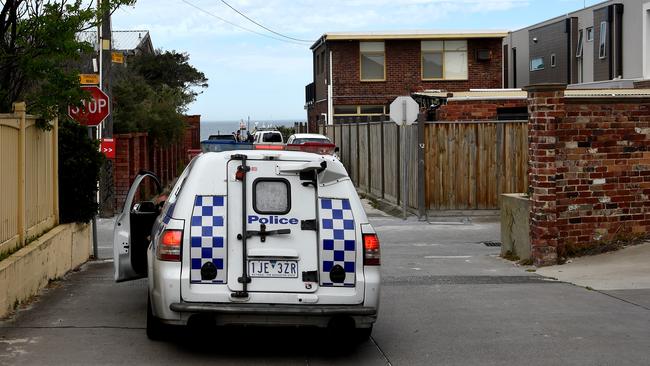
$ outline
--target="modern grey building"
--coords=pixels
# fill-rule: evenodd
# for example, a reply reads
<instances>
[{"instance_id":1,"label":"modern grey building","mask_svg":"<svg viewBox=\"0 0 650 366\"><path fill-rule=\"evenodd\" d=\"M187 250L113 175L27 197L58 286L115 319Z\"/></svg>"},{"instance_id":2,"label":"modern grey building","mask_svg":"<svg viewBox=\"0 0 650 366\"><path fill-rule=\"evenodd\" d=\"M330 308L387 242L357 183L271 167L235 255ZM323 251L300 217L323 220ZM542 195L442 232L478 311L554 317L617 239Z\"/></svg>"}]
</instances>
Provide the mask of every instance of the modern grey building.
<instances>
[{"instance_id":1,"label":"modern grey building","mask_svg":"<svg viewBox=\"0 0 650 366\"><path fill-rule=\"evenodd\" d=\"M610 0L509 33L503 42L504 68L504 87L519 88L530 84L545 83L565 83L575 87L633 87L635 82L650 79L650 0Z\"/></svg>"}]
</instances>

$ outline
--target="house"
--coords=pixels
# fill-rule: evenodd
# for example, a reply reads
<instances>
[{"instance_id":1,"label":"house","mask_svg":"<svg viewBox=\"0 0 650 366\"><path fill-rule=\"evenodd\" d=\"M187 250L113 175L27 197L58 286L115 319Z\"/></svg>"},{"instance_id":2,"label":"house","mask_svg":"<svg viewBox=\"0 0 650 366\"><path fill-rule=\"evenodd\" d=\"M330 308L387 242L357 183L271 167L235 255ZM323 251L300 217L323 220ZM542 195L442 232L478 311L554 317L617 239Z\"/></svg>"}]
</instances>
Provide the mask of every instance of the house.
<instances>
[{"instance_id":1,"label":"house","mask_svg":"<svg viewBox=\"0 0 650 366\"><path fill-rule=\"evenodd\" d=\"M503 43L505 86L512 88L517 88L532 84L547 83L564 83L573 88L630 88L643 79L650 79L650 0L610 0L509 33Z\"/></svg>"},{"instance_id":2,"label":"house","mask_svg":"<svg viewBox=\"0 0 650 366\"><path fill-rule=\"evenodd\" d=\"M310 130L315 131L318 123L331 124L344 121L370 121L383 120L389 112L389 104L398 96L426 90L451 91L467 91L471 89L503 88L502 67L502 43L507 31L496 31L479 30L475 31L435 31L326 33L311 47L313 54L313 82L306 86L306 107Z\"/></svg>"}]
</instances>

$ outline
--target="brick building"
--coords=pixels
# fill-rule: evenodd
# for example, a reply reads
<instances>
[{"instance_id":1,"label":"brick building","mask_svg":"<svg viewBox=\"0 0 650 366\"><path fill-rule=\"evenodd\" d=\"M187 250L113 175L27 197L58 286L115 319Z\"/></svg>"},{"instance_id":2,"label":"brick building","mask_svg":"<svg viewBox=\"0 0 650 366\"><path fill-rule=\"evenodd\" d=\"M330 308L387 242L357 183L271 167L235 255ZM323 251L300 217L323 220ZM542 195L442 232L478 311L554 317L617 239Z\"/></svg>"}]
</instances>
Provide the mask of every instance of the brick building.
<instances>
[{"instance_id":1,"label":"brick building","mask_svg":"<svg viewBox=\"0 0 650 366\"><path fill-rule=\"evenodd\" d=\"M371 32L351 33L326 33L311 47L313 54L313 82L306 86L306 105L310 130L314 131L319 122L331 124L341 121L370 121L384 119L390 103L398 96L426 90L437 90L446 92L463 91L474 89L501 88L503 84L502 71L502 42L507 33L503 31L472 31L468 32L402 32L380 33Z\"/></svg>"}]
</instances>

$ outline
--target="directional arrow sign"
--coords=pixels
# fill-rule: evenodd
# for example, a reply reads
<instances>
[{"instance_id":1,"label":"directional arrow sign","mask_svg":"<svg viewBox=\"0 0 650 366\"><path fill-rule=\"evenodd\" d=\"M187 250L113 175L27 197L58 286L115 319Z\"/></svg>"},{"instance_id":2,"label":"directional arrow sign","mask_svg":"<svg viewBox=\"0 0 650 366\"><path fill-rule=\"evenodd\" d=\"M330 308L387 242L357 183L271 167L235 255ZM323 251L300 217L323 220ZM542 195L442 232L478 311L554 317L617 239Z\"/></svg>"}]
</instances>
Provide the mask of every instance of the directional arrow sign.
<instances>
[{"instance_id":1,"label":"directional arrow sign","mask_svg":"<svg viewBox=\"0 0 650 366\"><path fill-rule=\"evenodd\" d=\"M101 152L105 155L107 159L114 159L115 157L115 142L113 138L102 138L101 141L100 148Z\"/></svg>"},{"instance_id":2,"label":"directional arrow sign","mask_svg":"<svg viewBox=\"0 0 650 366\"><path fill-rule=\"evenodd\" d=\"M81 89L88 91L91 95L91 99L82 101L82 107L70 106L68 108L68 115L73 119L82 125L89 126L95 126L101 123L109 114L109 98L101 89L96 86L82 86Z\"/></svg>"}]
</instances>

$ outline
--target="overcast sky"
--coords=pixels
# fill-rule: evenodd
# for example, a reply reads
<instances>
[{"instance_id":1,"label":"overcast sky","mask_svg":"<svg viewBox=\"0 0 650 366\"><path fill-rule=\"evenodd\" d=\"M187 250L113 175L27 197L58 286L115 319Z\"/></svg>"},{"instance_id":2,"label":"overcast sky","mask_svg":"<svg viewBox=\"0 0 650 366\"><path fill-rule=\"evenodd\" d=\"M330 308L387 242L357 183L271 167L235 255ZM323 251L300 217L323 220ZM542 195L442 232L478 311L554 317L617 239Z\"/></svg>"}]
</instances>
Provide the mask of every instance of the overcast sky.
<instances>
[{"instance_id":1,"label":"overcast sky","mask_svg":"<svg viewBox=\"0 0 650 366\"><path fill-rule=\"evenodd\" d=\"M204 121L245 119L249 114L252 120L305 120L304 99L304 86L311 82L311 42L284 42L242 30L217 19L221 18L257 32L280 38L251 23L218 0L138 0L135 6L118 10L113 17L113 30L149 30L155 48L187 52L193 65L207 75L210 86L189 109L191 114L201 114ZM231 5L259 23L275 31L296 39L315 40L325 32L345 31L435 29L500 29L513 30L527 26L598 2L596 0L338 0L225 0Z\"/></svg>"}]
</instances>

